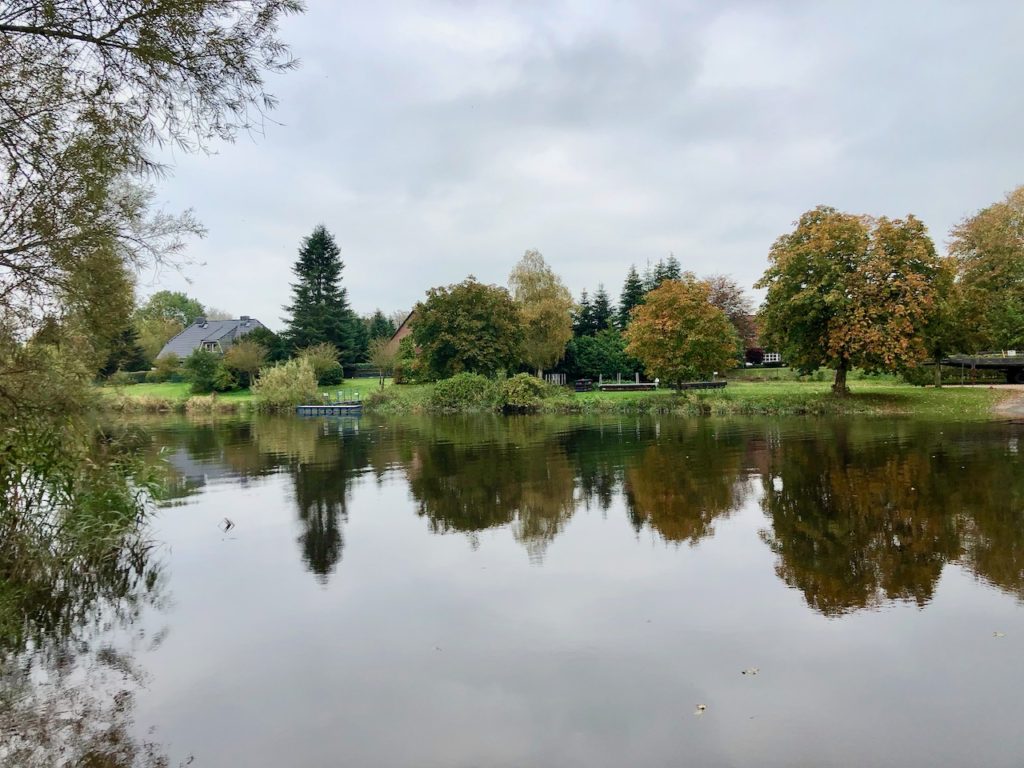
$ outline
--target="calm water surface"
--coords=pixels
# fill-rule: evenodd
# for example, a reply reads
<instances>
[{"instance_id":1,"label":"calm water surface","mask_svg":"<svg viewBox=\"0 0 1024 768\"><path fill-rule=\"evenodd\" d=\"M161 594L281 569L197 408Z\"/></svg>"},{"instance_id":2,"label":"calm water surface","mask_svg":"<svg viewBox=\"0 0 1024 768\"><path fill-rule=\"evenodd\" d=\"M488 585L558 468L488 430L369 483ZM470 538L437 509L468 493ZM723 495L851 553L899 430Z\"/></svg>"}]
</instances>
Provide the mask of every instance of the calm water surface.
<instances>
[{"instance_id":1,"label":"calm water surface","mask_svg":"<svg viewBox=\"0 0 1024 768\"><path fill-rule=\"evenodd\" d=\"M92 645L119 649L138 672L131 728L177 765L224 766L1024 766L1024 427L883 421L508 418L357 420L280 419L206 424L164 419L133 426L143 450L166 461L175 496L158 513L152 558L160 570L128 620L97 624Z\"/></svg>"}]
</instances>

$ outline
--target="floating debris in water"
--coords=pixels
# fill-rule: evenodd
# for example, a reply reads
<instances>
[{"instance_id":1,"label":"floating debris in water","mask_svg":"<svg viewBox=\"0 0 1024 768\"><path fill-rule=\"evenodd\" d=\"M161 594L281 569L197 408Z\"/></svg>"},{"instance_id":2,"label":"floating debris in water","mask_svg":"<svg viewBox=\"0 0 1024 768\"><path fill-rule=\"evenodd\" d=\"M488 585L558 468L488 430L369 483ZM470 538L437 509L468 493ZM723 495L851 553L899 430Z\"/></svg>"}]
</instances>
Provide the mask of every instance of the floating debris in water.
<instances>
[{"instance_id":1,"label":"floating debris in water","mask_svg":"<svg viewBox=\"0 0 1024 768\"><path fill-rule=\"evenodd\" d=\"M756 676L759 672L759 667L751 667L741 671L741 674L751 676Z\"/></svg>"},{"instance_id":2,"label":"floating debris in water","mask_svg":"<svg viewBox=\"0 0 1024 768\"><path fill-rule=\"evenodd\" d=\"M694 713L695 716L702 716L705 712L708 707L704 704L698 704Z\"/></svg>"},{"instance_id":3,"label":"floating debris in water","mask_svg":"<svg viewBox=\"0 0 1024 768\"><path fill-rule=\"evenodd\" d=\"M993 637L997 638L1001 638L1006 636L1007 635L1003 632L999 631L995 631L994 633L993 631Z\"/></svg>"},{"instance_id":4,"label":"floating debris in water","mask_svg":"<svg viewBox=\"0 0 1024 768\"><path fill-rule=\"evenodd\" d=\"M222 521L219 526L222 531L226 533L235 527L235 525L233 521L226 517Z\"/></svg>"}]
</instances>

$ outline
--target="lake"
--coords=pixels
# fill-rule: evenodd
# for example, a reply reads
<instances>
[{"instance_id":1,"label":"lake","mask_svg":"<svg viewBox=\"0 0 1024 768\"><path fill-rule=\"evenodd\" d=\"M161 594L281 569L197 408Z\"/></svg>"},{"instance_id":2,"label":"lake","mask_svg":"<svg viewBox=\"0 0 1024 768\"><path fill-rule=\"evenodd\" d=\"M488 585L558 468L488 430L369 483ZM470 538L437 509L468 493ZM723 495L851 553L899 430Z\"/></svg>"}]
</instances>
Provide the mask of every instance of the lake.
<instances>
[{"instance_id":1,"label":"lake","mask_svg":"<svg viewBox=\"0 0 1024 768\"><path fill-rule=\"evenodd\" d=\"M141 420L123 428L163 470L172 489L156 515L143 579L130 589L130 607L94 617L67 676L69 690L123 692L126 729L159 760L199 766L902 766L1024 765L1024 425L908 421L525 417L214 421Z\"/></svg>"}]
</instances>

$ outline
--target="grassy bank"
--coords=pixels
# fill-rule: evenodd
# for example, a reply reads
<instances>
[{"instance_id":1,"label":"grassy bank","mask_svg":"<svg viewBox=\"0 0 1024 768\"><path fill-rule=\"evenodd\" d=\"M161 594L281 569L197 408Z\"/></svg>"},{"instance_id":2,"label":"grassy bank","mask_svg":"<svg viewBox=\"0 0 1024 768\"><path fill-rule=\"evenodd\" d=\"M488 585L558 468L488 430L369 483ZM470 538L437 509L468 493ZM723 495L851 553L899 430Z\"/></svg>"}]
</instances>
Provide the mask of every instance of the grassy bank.
<instances>
[{"instance_id":1,"label":"grassy bank","mask_svg":"<svg viewBox=\"0 0 1024 768\"><path fill-rule=\"evenodd\" d=\"M947 419L981 419L991 417L994 408L1009 393L987 388L923 388L888 380L863 380L852 384L853 394L845 399L831 395L829 382L812 381L731 382L725 389L681 392L600 392L574 393L564 390L538 401L536 411L543 413L673 413L683 415L911 415ZM396 414L433 412L431 384L392 387L370 399L366 407L374 412Z\"/></svg>"},{"instance_id":2,"label":"grassy bank","mask_svg":"<svg viewBox=\"0 0 1024 768\"><path fill-rule=\"evenodd\" d=\"M912 386L887 377L869 377L851 382L852 395L846 399L832 396L829 381L786 380L768 381L731 381L725 389L683 392L599 392L577 393L561 389L537 402L536 412L568 414L636 413L673 413L681 415L909 415L946 419L981 419L991 417L994 408L1011 393L986 387L933 389ZM249 390L206 396L190 396L186 382L99 388L105 409L128 413L244 413L255 408ZM432 396L435 384L388 386L381 393L376 379L354 379L342 385L320 388L325 393L358 391L366 401L366 411L384 414L424 414L437 412Z\"/></svg>"},{"instance_id":3,"label":"grassy bank","mask_svg":"<svg viewBox=\"0 0 1024 768\"><path fill-rule=\"evenodd\" d=\"M127 386L103 386L98 388L101 406L104 410L131 413L178 413L182 412L205 413L243 413L255 409L254 397L249 389L245 389L209 395L191 395L190 384L184 382L169 382L165 383L145 383ZM333 396L339 390L347 394L357 391L362 398L379 389L377 378L348 379L344 384L321 387L320 392Z\"/></svg>"}]
</instances>

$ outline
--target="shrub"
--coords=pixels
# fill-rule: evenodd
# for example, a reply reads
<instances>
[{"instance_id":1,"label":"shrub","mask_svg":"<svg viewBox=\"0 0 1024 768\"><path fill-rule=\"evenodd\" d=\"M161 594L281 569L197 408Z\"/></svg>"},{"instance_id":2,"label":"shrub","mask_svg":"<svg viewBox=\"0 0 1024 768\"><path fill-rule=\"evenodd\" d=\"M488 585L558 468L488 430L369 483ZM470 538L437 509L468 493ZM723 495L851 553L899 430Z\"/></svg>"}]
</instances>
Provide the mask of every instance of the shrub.
<instances>
[{"instance_id":1,"label":"shrub","mask_svg":"<svg viewBox=\"0 0 1024 768\"><path fill-rule=\"evenodd\" d=\"M253 386L252 390L257 407L264 410L279 410L292 408L297 405L314 402L318 399L317 382L312 365L305 359L297 358L274 367L262 369L258 380Z\"/></svg>"},{"instance_id":2,"label":"shrub","mask_svg":"<svg viewBox=\"0 0 1024 768\"><path fill-rule=\"evenodd\" d=\"M298 357L308 362L312 369L316 379L320 384L333 385L343 383L343 370L338 360L338 349L331 343L323 342L306 347L299 352Z\"/></svg>"},{"instance_id":3,"label":"shrub","mask_svg":"<svg viewBox=\"0 0 1024 768\"><path fill-rule=\"evenodd\" d=\"M482 375L473 373L460 373L450 378L439 381L431 392L430 409L444 411L471 411L492 410L498 406L498 395L496 383Z\"/></svg>"},{"instance_id":4,"label":"shrub","mask_svg":"<svg viewBox=\"0 0 1024 768\"><path fill-rule=\"evenodd\" d=\"M173 352L160 357L155 361L153 369L146 374L146 382L159 383L170 381L178 381L182 380L181 359Z\"/></svg>"},{"instance_id":5,"label":"shrub","mask_svg":"<svg viewBox=\"0 0 1024 768\"><path fill-rule=\"evenodd\" d=\"M141 383L145 380L146 372L129 372L118 370L107 377L107 383L117 386L127 386Z\"/></svg>"},{"instance_id":6,"label":"shrub","mask_svg":"<svg viewBox=\"0 0 1024 768\"><path fill-rule=\"evenodd\" d=\"M266 348L256 342L245 337L230 346L224 356L224 363L227 368L234 372L241 384L247 387L251 386L254 377L258 371L266 365L268 357Z\"/></svg>"},{"instance_id":7,"label":"shrub","mask_svg":"<svg viewBox=\"0 0 1024 768\"><path fill-rule=\"evenodd\" d=\"M552 395L555 388L538 378L526 373L521 373L501 382L499 389L500 403L505 410L519 411L534 410L540 406L542 400Z\"/></svg>"},{"instance_id":8,"label":"shrub","mask_svg":"<svg viewBox=\"0 0 1024 768\"><path fill-rule=\"evenodd\" d=\"M344 382L344 374L342 366L336 363L335 365L325 370L318 378L318 384L328 386L339 385Z\"/></svg>"},{"instance_id":9,"label":"shrub","mask_svg":"<svg viewBox=\"0 0 1024 768\"><path fill-rule=\"evenodd\" d=\"M221 357L212 351L197 349L186 358L183 365L187 377L191 384L191 394L206 394L217 391L228 391L236 387L236 382L232 374L225 366Z\"/></svg>"}]
</instances>

